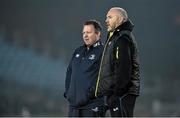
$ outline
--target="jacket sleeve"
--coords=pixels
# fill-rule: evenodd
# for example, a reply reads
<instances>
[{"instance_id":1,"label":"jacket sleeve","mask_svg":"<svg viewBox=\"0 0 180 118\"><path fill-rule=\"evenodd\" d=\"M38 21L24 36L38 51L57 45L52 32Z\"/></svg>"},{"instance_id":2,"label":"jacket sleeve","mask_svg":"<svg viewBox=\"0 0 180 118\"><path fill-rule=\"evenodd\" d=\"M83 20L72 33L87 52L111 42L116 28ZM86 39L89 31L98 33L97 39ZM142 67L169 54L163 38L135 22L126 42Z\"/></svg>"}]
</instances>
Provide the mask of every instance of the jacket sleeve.
<instances>
[{"instance_id":1,"label":"jacket sleeve","mask_svg":"<svg viewBox=\"0 0 180 118\"><path fill-rule=\"evenodd\" d=\"M127 89L128 87L130 82L131 76L132 64L131 59L131 55L130 44L129 37L125 35L124 35L120 37L116 42L114 46L113 56L114 60L114 76L113 76L115 81L115 85L114 90L115 94L121 95L125 93L123 92L127 92L126 88Z\"/></svg>"},{"instance_id":2,"label":"jacket sleeve","mask_svg":"<svg viewBox=\"0 0 180 118\"><path fill-rule=\"evenodd\" d=\"M64 97L67 98L67 92L69 88L71 80L72 68L72 62L74 55L74 53L67 68L65 82L65 88Z\"/></svg>"}]
</instances>

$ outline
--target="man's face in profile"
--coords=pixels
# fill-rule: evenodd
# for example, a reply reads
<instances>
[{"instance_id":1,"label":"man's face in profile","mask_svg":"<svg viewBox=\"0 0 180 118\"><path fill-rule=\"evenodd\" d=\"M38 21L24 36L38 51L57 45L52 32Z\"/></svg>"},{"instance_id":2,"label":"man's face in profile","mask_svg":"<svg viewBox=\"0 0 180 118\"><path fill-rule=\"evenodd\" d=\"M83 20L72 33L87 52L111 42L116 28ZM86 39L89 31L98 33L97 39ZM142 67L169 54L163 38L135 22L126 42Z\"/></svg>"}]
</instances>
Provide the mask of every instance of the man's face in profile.
<instances>
[{"instance_id":1,"label":"man's face in profile","mask_svg":"<svg viewBox=\"0 0 180 118\"><path fill-rule=\"evenodd\" d=\"M106 16L106 20L105 23L106 21L107 31L110 32L112 31L120 25L122 24L123 18L120 13L119 11L118 13L118 11L114 9L110 9L107 14Z\"/></svg>"}]
</instances>

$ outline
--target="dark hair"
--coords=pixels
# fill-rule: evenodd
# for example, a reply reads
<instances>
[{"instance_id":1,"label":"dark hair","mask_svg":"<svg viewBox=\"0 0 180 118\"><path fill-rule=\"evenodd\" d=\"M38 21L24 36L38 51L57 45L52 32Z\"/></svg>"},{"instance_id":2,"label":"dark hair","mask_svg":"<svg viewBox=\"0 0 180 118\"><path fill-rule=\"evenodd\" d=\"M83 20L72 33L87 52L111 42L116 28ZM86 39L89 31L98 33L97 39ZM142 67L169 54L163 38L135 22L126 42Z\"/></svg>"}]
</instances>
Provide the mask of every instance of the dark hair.
<instances>
[{"instance_id":1,"label":"dark hair","mask_svg":"<svg viewBox=\"0 0 180 118\"><path fill-rule=\"evenodd\" d=\"M87 20L89 21L85 21L84 24L85 25L93 25L97 32L98 30L100 32L102 29L100 22L99 22L95 20Z\"/></svg>"}]
</instances>

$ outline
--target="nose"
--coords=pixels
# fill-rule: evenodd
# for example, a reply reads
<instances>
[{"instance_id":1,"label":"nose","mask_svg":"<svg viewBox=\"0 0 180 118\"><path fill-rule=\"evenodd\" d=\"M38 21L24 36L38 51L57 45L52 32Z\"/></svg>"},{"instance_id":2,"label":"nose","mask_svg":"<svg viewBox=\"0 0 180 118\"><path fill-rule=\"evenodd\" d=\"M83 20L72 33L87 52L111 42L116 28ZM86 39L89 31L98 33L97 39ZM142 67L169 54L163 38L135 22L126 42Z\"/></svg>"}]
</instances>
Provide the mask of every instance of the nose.
<instances>
[{"instance_id":1,"label":"nose","mask_svg":"<svg viewBox=\"0 0 180 118\"><path fill-rule=\"evenodd\" d=\"M85 32L83 35L84 38L88 36L87 35Z\"/></svg>"},{"instance_id":2,"label":"nose","mask_svg":"<svg viewBox=\"0 0 180 118\"><path fill-rule=\"evenodd\" d=\"M108 21L108 18L106 18L105 23L109 22Z\"/></svg>"}]
</instances>

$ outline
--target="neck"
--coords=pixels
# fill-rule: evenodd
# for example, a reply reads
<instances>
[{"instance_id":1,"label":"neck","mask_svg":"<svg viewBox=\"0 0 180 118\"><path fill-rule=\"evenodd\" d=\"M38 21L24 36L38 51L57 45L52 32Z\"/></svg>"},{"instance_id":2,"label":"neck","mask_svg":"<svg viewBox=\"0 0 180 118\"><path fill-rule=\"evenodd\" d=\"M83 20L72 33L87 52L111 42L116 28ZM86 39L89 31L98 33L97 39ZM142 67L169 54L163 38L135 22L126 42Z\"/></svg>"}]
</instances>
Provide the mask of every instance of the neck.
<instances>
[{"instance_id":1,"label":"neck","mask_svg":"<svg viewBox=\"0 0 180 118\"><path fill-rule=\"evenodd\" d=\"M88 45L86 49L89 50L89 49Z\"/></svg>"}]
</instances>

